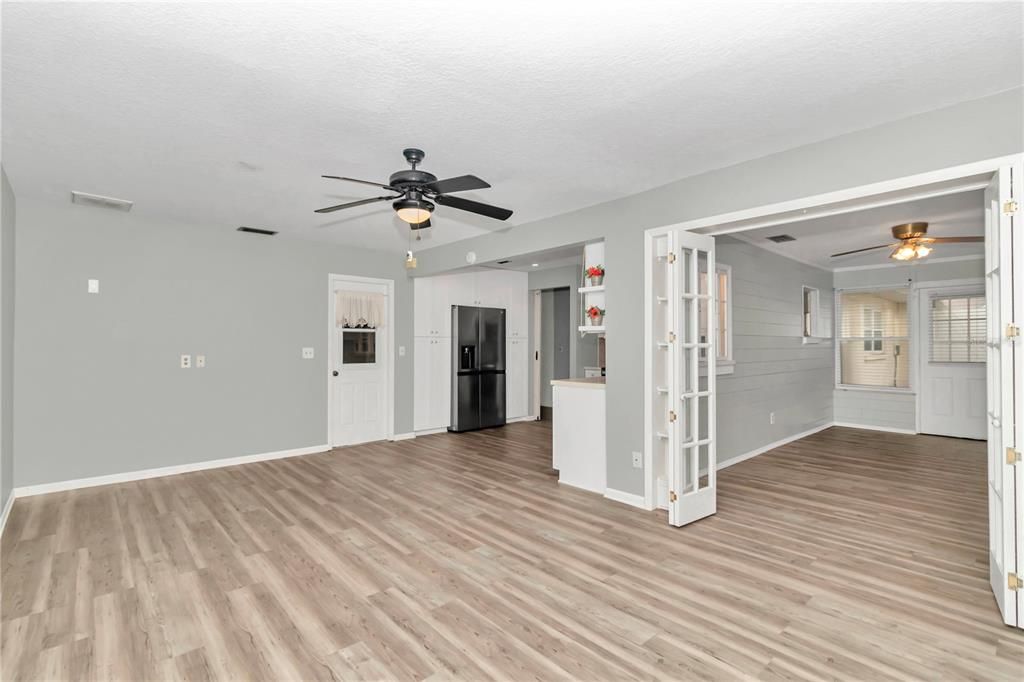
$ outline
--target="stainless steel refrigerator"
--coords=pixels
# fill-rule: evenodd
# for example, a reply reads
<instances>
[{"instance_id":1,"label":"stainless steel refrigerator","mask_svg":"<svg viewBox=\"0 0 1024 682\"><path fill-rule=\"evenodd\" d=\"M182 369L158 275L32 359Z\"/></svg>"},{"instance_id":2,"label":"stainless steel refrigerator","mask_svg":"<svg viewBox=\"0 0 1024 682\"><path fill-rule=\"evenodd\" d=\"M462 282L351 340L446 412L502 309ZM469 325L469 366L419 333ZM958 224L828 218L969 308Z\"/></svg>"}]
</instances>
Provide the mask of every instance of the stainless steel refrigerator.
<instances>
[{"instance_id":1,"label":"stainless steel refrigerator","mask_svg":"<svg viewBox=\"0 0 1024 682\"><path fill-rule=\"evenodd\" d=\"M452 352L451 431L460 432L505 425L506 416L505 355L505 309L464 306L452 306Z\"/></svg>"}]
</instances>

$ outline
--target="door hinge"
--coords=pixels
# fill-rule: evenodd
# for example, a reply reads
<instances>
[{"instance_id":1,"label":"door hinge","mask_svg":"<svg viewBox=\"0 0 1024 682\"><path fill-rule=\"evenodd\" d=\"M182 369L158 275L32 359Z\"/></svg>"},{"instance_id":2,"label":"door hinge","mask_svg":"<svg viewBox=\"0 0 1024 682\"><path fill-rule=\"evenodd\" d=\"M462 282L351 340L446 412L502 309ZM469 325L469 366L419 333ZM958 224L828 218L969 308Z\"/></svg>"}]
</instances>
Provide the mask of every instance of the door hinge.
<instances>
[{"instance_id":1,"label":"door hinge","mask_svg":"<svg viewBox=\"0 0 1024 682\"><path fill-rule=\"evenodd\" d=\"M1016 213L1019 209L1019 203L1014 200L1009 200L1004 203L1003 208L1003 214L1012 214Z\"/></svg>"},{"instance_id":2,"label":"door hinge","mask_svg":"<svg viewBox=\"0 0 1024 682\"><path fill-rule=\"evenodd\" d=\"M669 332L668 336L668 340L670 344L676 340L676 336L674 332Z\"/></svg>"},{"instance_id":3,"label":"door hinge","mask_svg":"<svg viewBox=\"0 0 1024 682\"><path fill-rule=\"evenodd\" d=\"M1021 452L1012 447L1006 447L1006 465L1013 465L1021 462L1022 460Z\"/></svg>"},{"instance_id":4,"label":"door hinge","mask_svg":"<svg viewBox=\"0 0 1024 682\"><path fill-rule=\"evenodd\" d=\"M672 502L676 502L678 498L676 493L673 491L669 491L669 501Z\"/></svg>"},{"instance_id":5,"label":"door hinge","mask_svg":"<svg viewBox=\"0 0 1024 682\"><path fill-rule=\"evenodd\" d=\"M674 263L676 260L676 256L675 252L669 252L666 259L669 264Z\"/></svg>"},{"instance_id":6,"label":"door hinge","mask_svg":"<svg viewBox=\"0 0 1024 682\"><path fill-rule=\"evenodd\" d=\"M1016 338L1020 336L1020 327L1014 324L1008 324L1006 328L1006 338Z\"/></svg>"},{"instance_id":7,"label":"door hinge","mask_svg":"<svg viewBox=\"0 0 1024 682\"><path fill-rule=\"evenodd\" d=\"M677 418L676 412L674 410L670 410L669 413L669 421L671 422L675 422Z\"/></svg>"},{"instance_id":8,"label":"door hinge","mask_svg":"<svg viewBox=\"0 0 1024 682\"><path fill-rule=\"evenodd\" d=\"M1016 591L1024 589L1024 581L1016 574L1008 571L1007 576L1007 581L1008 589L1012 591Z\"/></svg>"}]
</instances>

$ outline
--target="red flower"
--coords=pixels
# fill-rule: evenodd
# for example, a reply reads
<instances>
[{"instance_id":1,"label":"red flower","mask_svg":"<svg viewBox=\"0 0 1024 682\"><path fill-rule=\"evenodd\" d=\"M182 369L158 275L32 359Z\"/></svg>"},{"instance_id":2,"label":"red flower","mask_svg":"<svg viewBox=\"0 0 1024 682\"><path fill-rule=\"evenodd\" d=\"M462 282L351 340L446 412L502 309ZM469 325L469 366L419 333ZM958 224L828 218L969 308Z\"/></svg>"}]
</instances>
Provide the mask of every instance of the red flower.
<instances>
[{"instance_id":1,"label":"red flower","mask_svg":"<svg viewBox=\"0 0 1024 682\"><path fill-rule=\"evenodd\" d=\"M588 277L596 277L603 276L605 273L603 266L599 265L588 267L586 272Z\"/></svg>"},{"instance_id":2,"label":"red flower","mask_svg":"<svg viewBox=\"0 0 1024 682\"><path fill-rule=\"evenodd\" d=\"M605 311L596 306L591 306L587 311L587 315L592 319L602 316L605 312Z\"/></svg>"}]
</instances>

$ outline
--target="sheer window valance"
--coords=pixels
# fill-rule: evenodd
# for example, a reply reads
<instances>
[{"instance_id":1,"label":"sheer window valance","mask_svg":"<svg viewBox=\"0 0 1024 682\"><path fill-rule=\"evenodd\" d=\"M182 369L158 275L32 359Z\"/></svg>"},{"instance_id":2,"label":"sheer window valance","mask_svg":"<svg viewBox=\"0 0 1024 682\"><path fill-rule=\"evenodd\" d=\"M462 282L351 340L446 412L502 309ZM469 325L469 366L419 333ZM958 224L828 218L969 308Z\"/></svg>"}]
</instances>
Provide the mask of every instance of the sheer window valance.
<instances>
[{"instance_id":1,"label":"sheer window valance","mask_svg":"<svg viewBox=\"0 0 1024 682\"><path fill-rule=\"evenodd\" d=\"M355 328L379 328L385 324L385 298L382 294L353 291L336 291L336 323L338 327Z\"/></svg>"}]
</instances>

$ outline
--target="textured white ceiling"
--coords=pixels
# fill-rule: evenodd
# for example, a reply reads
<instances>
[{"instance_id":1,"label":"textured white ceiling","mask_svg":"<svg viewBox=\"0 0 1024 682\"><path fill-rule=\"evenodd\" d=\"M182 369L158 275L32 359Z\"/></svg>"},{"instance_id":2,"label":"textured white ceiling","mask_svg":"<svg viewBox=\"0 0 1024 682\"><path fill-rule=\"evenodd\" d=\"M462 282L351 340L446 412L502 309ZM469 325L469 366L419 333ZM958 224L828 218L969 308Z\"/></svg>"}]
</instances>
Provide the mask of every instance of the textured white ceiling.
<instances>
[{"instance_id":1,"label":"textured white ceiling","mask_svg":"<svg viewBox=\"0 0 1024 682\"><path fill-rule=\"evenodd\" d=\"M1017 86L1022 82L1021 5L1017 3L740 4L736 3L374 2L327 3L3 3L3 160L17 194L66 201L71 189L131 199L137 212L228 229L245 225L365 247L405 250L409 236L386 204L317 217L313 208L374 195L374 189L319 179L322 172L382 180L403 166L402 147L419 146L428 152L423 167L441 177L474 172L494 188L464 195L516 210L507 224L441 207L419 249L642 191L685 176Z\"/></svg>"},{"instance_id":2,"label":"textured white ceiling","mask_svg":"<svg viewBox=\"0 0 1024 682\"><path fill-rule=\"evenodd\" d=\"M894 242L890 228L894 225L909 222L929 222L928 237L979 236L984 235L984 196L983 189L901 203L887 206L785 224L737 233L732 235L766 249L810 264L829 269L870 265L892 264L889 248L831 259L830 254ZM930 259L984 255L984 243L936 244ZM775 244L767 237L784 234L795 237L797 241Z\"/></svg>"}]
</instances>

